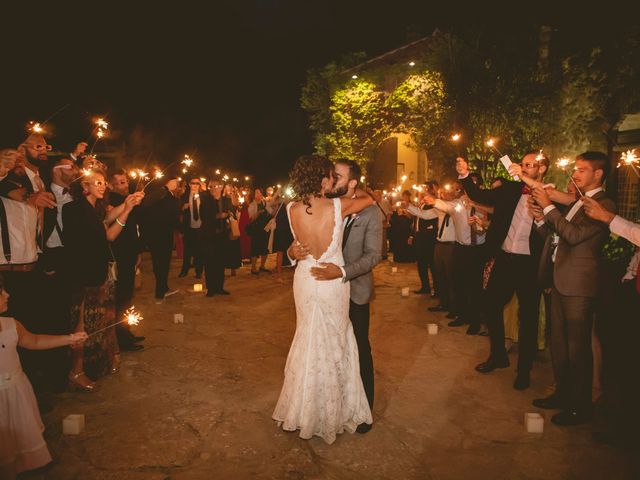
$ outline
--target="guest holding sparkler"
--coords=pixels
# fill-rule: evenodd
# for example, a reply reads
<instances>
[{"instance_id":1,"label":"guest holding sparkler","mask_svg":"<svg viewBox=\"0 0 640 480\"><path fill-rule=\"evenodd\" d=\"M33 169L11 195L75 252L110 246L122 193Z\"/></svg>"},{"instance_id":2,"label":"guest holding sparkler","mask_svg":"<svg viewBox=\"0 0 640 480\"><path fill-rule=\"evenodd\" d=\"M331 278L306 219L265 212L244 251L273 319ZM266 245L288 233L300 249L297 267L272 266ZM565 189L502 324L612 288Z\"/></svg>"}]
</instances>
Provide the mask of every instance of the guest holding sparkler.
<instances>
[{"instance_id":1,"label":"guest holding sparkler","mask_svg":"<svg viewBox=\"0 0 640 480\"><path fill-rule=\"evenodd\" d=\"M178 177L166 177L163 186L158 182L152 183L142 207L140 214L140 225L143 242L149 247L156 282L155 287L155 304L161 304L168 297L177 294L179 290L171 289L167 286L174 240L174 231L179 228L179 222L180 206L177 191L179 187Z\"/></svg>"},{"instance_id":2,"label":"guest holding sparkler","mask_svg":"<svg viewBox=\"0 0 640 480\"><path fill-rule=\"evenodd\" d=\"M116 315L119 319L127 309L131 306L133 298L135 285L135 273L141 249L138 233L139 209L135 207L130 214L125 226L120 234L112 243L112 249L117 266L117 279L115 287ZM111 172L109 186L109 203L111 207L117 207L123 204L130 193L129 181L126 172L121 169ZM142 345L137 345L145 338L135 336L126 323L120 323L116 328L120 350L133 351L144 349Z\"/></svg>"},{"instance_id":3,"label":"guest holding sparkler","mask_svg":"<svg viewBox=\"0 0 640 480\"><path fill-rule=\"evenodd\" d=\"M228 291L224 290L224 278L226 246L229 234L228 218L230 217L233 206L230 199L222 195L224 183L218 179L212 179L209 183L209 194L203 194L202 213L204 250L205 260L205 276L207 288L207 298L216 295L229 295Z\"/></svg>"},{"instance_id":4,"label":"guest holding sparkler","mask_svg":"<svg viewBox=\"0 0 640 480\"><path fill-rule=\"evenodd\" d=\"M231 270L231 276L236 276L236 270L242 266L241 250L240 235L234 236L230 227L230 233L226 243L225 268ZM226 184L223 191L223 196L230 200L232 207L228 221L231 228L231 222L235 222L237 227L240 214L240 209L242 205L239 200L238 190L231 184ZM239 226L236 231L237 233L239 230Z\"/></svg>"},{"instance_id":5,"label":"guest holding sparkler","mask_svg":"<svg viewBox=\"0 0 640 480\"><path fill-rule=\"evenodd\" d=\"M38 409L33 389L22 369L17 350L18 345L21 349L37 350L52 349L72 345L78 345L87 339L86 333L78 332L67 335L52 335L34 334L29 331L18 321L13 318L5 316L8 305L9 295L4 288L3 279L0 275L0 406L0 479L15 479L17 474L45 466L52 460L42 434L44 427Z\"/></svg>"},{"instance_id":6,"label":"guest holding sparkler","mask_svg":"<svg viewBox=\"0 0 640 480\"><path fill-rule=\"evenodd\" d=\"M264 230L271 218L271 202L263 197L262 189L256 188L254 192L254 197L248 209L250 221L246 228L251 237L251 273L257 275L261 272L270 273L266 266L266 262L268 254L268 250L269 232ZM257 263L259 257L260 263L259 269Z\"/></svg>"},{"instance_id":7,"label":"guest holding sparkler","mask_svg":"<svg viewBox=\"0 0 640 480\"><path fill-rule=\"evenodd\" d=\"M592 419L592 381L593 377L592 334L596 300L601 290L600 282L602 277L601 258L602 247L608 235L606 225L588 217L583 208L584 201L580 199L573 203L564 215L554 206L544 188L536 188L532 194L536 202L543 210L545 224L537 228L546 238L542 258L551 257L553 261L553 269L551 349L556 387L555 393L546 398L534 400L534 405L543 408L562 410L551 418L556 425L576 425L588 422ZM615 203L605 195L602 185L607 173L608 158L606 154L599 152L585 152L577 157L572 179L578 191L601 204L603 208L611 212L615 210ZM551 246L552 231L560 237L556 249Z\"/></svg>"},{"instance_id":8,"label":"guest holding sparkler","mask_svg":"<svg viewBox=\"0 0 640 480\"><path fill-rule=\"evenodd\" d=\"M498 368L508 368L509 360L504 344L505 336L503 313L504 307L516 291L519 303L519 352L517 376L513 386L520 391L530 386L530 373L537 350L537 333L541 288L538 282L537 271L543 242L533 227L533 219L528 210L528 203L531 193L528 187L521 182L505 181L502 186L489 190L480 189L470 178L468 164L464 158L457 157L456 167L465 190L472 201L495 208L493 218L487 230L485 246L488 261L485 265L484 274L487 279L482 308L484 312L491 342L490 357L475 367L480 373L488 373ZM533 151L522 157L522 174L541 182L548 169L549 160L537 151Z\"/></svg>"},{"instance_id":9,"label":"guest holding sparkler","mask_svg":"<svg viewBox=\"0 0 640 480\"><path fill-rule=\"evenodd\" d=\"M179 277L186 277L192 265L194 266L196 278L201 278L203 269L204 259L202 234L201 205L200 192L201 182L199 177L192 176L189 180L188 192L181 196L182 230L184 243L183 262Z\"/></svg>"},{"instance_id":10,"label":"guest holding sparkler","mask_svg":"<svg viewBox=\"0 0 640 480\"><path fill-rule=\"evenodd\" d=\"M92 332L114 323L115 313L115 259L109 246L121 233L133 208L143 200L144 192L138 192L128 196L122 205L112 208L107 214L105 198L106 184L105 175L98 171L90 171L73 184L72 193L74 200L63 207L63 237L70 279L74 288L72 300L72 319L76 331ZM72 369L69 376L71 386L84 391L91 391L96 387L92 380L108 373L115 373L119 366L119 352L115 330L110 328L91 338L82 349L74 350L72 356Z\"/></svg>"}]
</instances>

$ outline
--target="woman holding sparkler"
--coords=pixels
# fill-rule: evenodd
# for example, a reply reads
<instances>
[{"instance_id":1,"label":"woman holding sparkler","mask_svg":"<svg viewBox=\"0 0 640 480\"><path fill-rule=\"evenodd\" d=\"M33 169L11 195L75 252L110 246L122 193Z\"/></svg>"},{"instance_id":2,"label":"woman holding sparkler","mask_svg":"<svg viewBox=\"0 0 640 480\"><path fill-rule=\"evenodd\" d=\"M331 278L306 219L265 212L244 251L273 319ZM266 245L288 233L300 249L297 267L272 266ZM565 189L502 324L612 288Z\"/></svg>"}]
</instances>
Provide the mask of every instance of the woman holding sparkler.
<instances>
[{"instance_id":1,"label":"woman holding sparkler","mask_svg":"<svg viewBox=\"0 0 640 480\"><path fill-rule=\"evenodd\" d=\"M88 334L114 322L115 314L115 261L109 245L121 232L132 209L141 202L144 196L144 192L137 192L126 197L125 202L107 212L104 197L106 189L105 175L100 171L85 171L85 175L71 186L74 200L63 207L63 240L68 257L67 264L70 281L74 288L72 304L72 317L76 331L86 330ZM72 356L72 370L68 376L73 387L85 391L92 391L96 384L89 377L96 378L107 373L115 373L119 365L119 353L115 329L108 329L99 335L93 336L85 345L85 349L76 349Z\"/></svg>"}]
</instances>

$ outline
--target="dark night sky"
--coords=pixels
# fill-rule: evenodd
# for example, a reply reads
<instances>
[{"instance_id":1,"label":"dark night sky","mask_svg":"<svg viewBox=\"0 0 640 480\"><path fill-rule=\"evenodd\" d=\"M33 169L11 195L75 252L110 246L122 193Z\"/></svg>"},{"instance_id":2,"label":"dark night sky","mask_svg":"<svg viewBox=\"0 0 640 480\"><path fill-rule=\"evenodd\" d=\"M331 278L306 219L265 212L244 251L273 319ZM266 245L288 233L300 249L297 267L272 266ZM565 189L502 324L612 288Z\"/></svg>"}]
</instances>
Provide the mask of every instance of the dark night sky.
<instances>
[{"instance_id":1,"label":"dark night sky","mask_svg":"<svg viewBox=\"0 0 640 480\"><path fill-rule=\"evenodd\" d=\"M481 21L475 13L449 3L435 9L431 1L401 1L390 2L319 0L239 0L231 2L214 2L206 9L188 6L186 2L172 2L171 9L155 3L146 7L118 7L108 2L98 2L96 8L73 12L61 11L58 3L45 10L30 5L15 16L24 20L2 28L2 49L4 64L0 124L1 147L18 144L27 120L42 120L65 104L71 104L50 123L56 128L51 144L65 150L90 133L90 116L107 113L116 137L128 138L135 129L146 134L153 143L154 160L165 165L185 152L195 152L200 165L229 167L252 173L267 183L284 178L295 156L312 151L304 114L299 107L300 89L308 67L321 66L347 52L364 51L374 56L404 44L409 26L427 35L435 28L464 28L465 23ZM494 12L492 22L499 24Z\"/></svg>"}]
</instances>

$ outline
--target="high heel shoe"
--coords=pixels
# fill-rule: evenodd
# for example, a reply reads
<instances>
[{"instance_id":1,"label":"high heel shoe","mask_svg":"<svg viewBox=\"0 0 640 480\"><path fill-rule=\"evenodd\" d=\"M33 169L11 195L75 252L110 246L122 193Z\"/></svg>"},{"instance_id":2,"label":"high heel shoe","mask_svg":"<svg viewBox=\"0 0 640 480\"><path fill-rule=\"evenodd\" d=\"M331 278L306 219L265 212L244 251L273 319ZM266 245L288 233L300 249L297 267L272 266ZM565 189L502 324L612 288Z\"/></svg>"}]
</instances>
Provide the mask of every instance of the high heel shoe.
<instances>
[{"instance_id":1,"label":"high heel shoe","mask_svg":"<svg viewBox=\"0 0 640 480\"><path fill-rule=\"evenodd\" d=\"M120 368L120 356L121 355L117 354L113 356L111 367L109 371L110 374L114 374L118 372Z\"/></svg>"},{"instance_id":2,"label":"high heel shoe","mask_svg":"<svg viewBox=\"0 0 640 480\"><path fill-rule=\"evenodd\" d=\"M95 382L93 382L86 376L84 370L78 373L70 372L68 376L70 389L75 391L90 392L94 391L97 386Z\"/></svg>"}]
</instances>

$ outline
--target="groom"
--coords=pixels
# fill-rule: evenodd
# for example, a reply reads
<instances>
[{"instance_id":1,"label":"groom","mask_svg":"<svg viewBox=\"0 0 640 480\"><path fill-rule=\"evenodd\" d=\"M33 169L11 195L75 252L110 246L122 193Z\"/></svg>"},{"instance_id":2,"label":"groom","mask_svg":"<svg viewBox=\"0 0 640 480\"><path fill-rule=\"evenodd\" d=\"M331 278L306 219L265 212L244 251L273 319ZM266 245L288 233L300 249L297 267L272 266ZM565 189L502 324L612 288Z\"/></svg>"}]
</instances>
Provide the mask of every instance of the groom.
<instances>
[{"instance_id":1,"label":"groom","mask_svg":"<svg viewBox=\"0 0 640 480\"><path fill-rule=\"evenodd\" d=\"M321 267L311 267L311 274L318 280L331 280L339 278L350 282L350 308L349 313L358 347L361 377L370 407L373 411L374 391L374 375L372 355L368 336L370 312L369 303L373 296L373 277L372 270L381 260L382 233L383 217L380 207L374 204L361 211L346 218L342 244L345 266L339 266L332 263L323 263ZM326 192L325 196L329 198L343 197L352 199L361 177L361 169L355 161L342 159L335 162L335 184L331 192ZM299 245L294 242L288 250L289 257L296 260L304 259L310 253L303 245ZM371 429L371 425L362 423L357 428L357 432L366 433Z\"/></svg>"}]
</instances>

